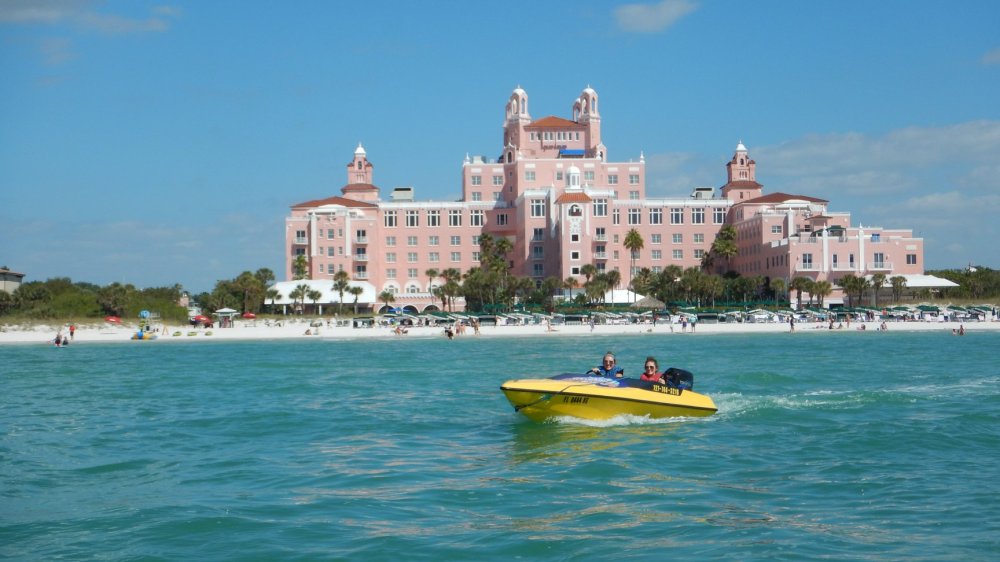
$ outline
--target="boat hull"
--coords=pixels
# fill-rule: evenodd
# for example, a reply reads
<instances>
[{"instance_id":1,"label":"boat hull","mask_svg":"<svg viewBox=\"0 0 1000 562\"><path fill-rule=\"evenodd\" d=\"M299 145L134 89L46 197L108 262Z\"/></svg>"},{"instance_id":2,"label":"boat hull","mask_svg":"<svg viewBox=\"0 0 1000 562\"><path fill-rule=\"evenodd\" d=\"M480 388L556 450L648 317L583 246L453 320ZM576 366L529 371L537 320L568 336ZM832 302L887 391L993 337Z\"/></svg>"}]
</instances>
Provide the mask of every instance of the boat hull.
<instances>
[{"instance_id":1,"label":"boat hull","mask_svg":"<svg viewBox=\"0 0 1000 562\"><path fill-rule=\"evenodd\" d=\"M552 417L565 416L596 420L607 419L620 415L647 416L653 418L680 417L701 417L713 414L718 410L710 397L688 390L630 379L613 380L602 377L580 376L564 376L559 378L510 380L501 385L501 389L515 410L536 421L541 421Z\"/></svg>"}]
</instances>

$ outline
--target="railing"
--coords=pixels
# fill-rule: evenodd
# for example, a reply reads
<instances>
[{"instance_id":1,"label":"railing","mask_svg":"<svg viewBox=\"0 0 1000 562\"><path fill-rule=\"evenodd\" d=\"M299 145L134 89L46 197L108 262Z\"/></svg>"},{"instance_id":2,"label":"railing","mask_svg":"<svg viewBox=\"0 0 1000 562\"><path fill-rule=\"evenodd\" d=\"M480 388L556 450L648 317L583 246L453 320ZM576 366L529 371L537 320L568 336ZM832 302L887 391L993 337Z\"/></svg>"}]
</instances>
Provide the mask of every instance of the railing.
<instances>
[{"instance_id":1,"label":"railing","mask_svg":"<svg viewBox=\"0 0 1000 562\"><path fill-rule=\"evenodd\" d=\"M295 244L300 245L304 245L308 244L308 239L304 237L296 237L295 240Z\"/></svg>"},{"instance_id":2,"label":"railing","mask_svg":"<svg viewBox=\"0 0 1000 562\"><path fill-rule=\"evenodd\" d=\"M595 241L602 242L606 242L608 239L607 235L595 235L593 239Z\"/></svg>"},{"instance_id":3,"label":"railing","mask_svg":"<svg viewBox=\"0 0 1000 562\"><path fill-rule=\"evenodd\" d=\"M794 271L818 271L819 267L815 264L797 264Z\"/></svg>"},{"instance_id":4,"label":"railing","mask_svg":"<svg viewBox=\"0 0 1000 562\"><path fill-rule=\"evenodd\" d=\"M607 252L595 252L594 254L594 258L604 260L608 259L607 256Z\"/></svg>"},{"instance_id":5,"label":"railing","mask_svg":"<svg viewBox=\"0 0 1000 562\"><path fill-rule=\"evenodd\" d=\"M360 261L367 262L369 258L367 254L355 254L354 256L354 260L356 261Z\"/></svg>"},{"instance_id":6,"label":"railing","mask_svg":"<svg viewBox=\"0 0 1000 562\"><path fill-rule=\"evenodd\" d=\"M367 272L356 272L358 271L354 272L354 279L368 279L369 276Z\"/></svg>"},{"instance_id":7,"label":"railing","mask_svg":"<svg viewBox=\"0 0 1000 562\"><path fill-rule=\"evenodd\" d=\"M368 239L365 235L364 237L355 237L354 242L358 244L366 244L368 243Z\"/></svg>"},{"instance_id":8,"label":"railing","mask_svg":"<svg viewBox=\"0 0 1000 562\"><path fill-rule=\"evenodd\" d=\"M873 270L892 270L894 265L890 262L886 262L874 262L870 265L868 269Z\"/></svg>"}]
</instances>

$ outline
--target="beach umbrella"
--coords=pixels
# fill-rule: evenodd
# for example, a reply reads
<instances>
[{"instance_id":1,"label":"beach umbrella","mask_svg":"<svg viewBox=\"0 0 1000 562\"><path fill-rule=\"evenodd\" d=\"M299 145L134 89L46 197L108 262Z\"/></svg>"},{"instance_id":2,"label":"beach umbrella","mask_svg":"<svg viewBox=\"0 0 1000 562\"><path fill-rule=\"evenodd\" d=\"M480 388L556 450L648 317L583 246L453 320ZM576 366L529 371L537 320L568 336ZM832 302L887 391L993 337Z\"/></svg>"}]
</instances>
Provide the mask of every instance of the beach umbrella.
<instances>
[{"instance_id":1,"label":"beach umbrella","mask_svg":"<svg viewBox=\"0 0 1000 562\"><path fill-rule=\"evenodd\" d=\"M256 315L254 313L250 312L247 312L243 313L242 317L246 319L255 319Z\"/></svg>"},{"instance_id":2,"label":"beach umbrella","mask_svg":"<svg viewBox=\"0 0 1000 562\"><path fill-rule=\"evenodd\" d=\"M204 315L197 315L192 318L192 319L197 322L207 322L211 320L206 316Z\"/></svg>"},{"instance_id":3,"label":"beach umbrella","mask_svg":"<svg viewBox=\"0 0 1000 562\"><path fill-rule=\"evenodd\" d=\"M121 321L120 317L116 316L106 316L104 320L107 322L120 324L122 322Z\"/></svg>"}]
</instances>

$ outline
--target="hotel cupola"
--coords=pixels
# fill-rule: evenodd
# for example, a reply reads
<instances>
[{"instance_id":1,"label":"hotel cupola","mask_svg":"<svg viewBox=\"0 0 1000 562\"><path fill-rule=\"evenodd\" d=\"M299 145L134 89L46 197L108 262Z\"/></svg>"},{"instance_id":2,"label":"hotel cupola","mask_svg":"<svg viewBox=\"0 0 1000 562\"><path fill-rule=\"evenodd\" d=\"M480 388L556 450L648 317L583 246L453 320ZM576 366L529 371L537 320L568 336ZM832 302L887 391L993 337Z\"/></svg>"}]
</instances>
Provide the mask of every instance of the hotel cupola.
<instances>
[{"instance_id":1,"label":"hotel cupola","mask_svg":"<svg viewBox=\"0 0 1000 562\"><path fill-rule=\"evenodd\" d=\"M366 152L360 141L354 153L354 158L347 166L347 184L341 188L345 198L362 201L379 201L379 188L372 183L373 169L373 164L367 159Z\"/></svg>"},{"instance_id":2,"label":"hotel cupola","mask_svg":"<svg viewBox=\"0 0 1000 562\"><path fill-rule=\"evenodd\" d=\"M727 183L720 188L722 196L733 201L740 201L749 200L760 196L763 186L755 180L755 161L749 157L747 149L743 143L739 141L731 161L726 164L727 174Z\"/></svg>"}]
</instances>

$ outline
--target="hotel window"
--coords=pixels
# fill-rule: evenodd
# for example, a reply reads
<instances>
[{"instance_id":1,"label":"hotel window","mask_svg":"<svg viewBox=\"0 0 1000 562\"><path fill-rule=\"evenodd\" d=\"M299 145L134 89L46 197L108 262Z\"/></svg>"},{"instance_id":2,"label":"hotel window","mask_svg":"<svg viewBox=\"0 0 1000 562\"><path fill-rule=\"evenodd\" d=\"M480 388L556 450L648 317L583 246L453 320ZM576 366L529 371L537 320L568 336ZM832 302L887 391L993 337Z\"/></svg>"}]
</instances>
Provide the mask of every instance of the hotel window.
<instances>
[{"instance_id":1,"label":"hotel window","mask_svg":"<svg viewBox=\"0 0 1000 562\"><path fill-rule=\"evenodd\" d=\"M608 185L617 185L618 183L618 175L616 174L609 174L607 178L608 180Z\"/></svg>"},{"instance_id":2,"label":"hotel window","mask_svg":"<svg viewBox=\"0 0 1000 562\"><path fill-rule=\"evenodd\" d=\"M535 263L537 264L533 264L533 276L538 277L540 277L544 275L544 273L543 264L539 264Z\"/></svg>"},{"instance_id":3,"label":"hotel window","mask_svg":"<svg viewBox=\"0 0 1000 562\"><path fill-rule=\"evenodd\" d=\"M562 171L557 171L556 174L556 181L563 181L564 179L564 175Z\"/></svg>"},{"instance_id":4,"label":"hotel window","mask_svg":"<svg viewBox=\"0 0 1000 562\"><path fill-rule=\"evenodd\" d=\"M386 239L386 246L391 247L396 245L396 237L394 236L387 236Z\"/></svg>"},{"instance_id":5,"label":"hotel window","mask_svg":"<svg viewBox=\"0 0 1000 562\"><path fill-rule=\"evenodd\" d=\"M458 246L461 245L461 237L459 236L451 236L450 239L450 245L454 246Z\"/></svg>"},{"instance_id":6,"label":"hotel window","mask_svg":"<svg viewBox=\"0 0 1000 562\"><path fill-rule=\"evenodd\" d=\"M418 246L418 237L416 236L408 236L407 239L407 244L408 246L413 247Z\"/></svg>"},{"instance_id":7,"label":"hotel window","mask_svg":"<svg viewBox=\"0 0 1000 562\"><path fill-rule=\"evenodd\" d=\"M873 258L873 267L881 269L881 268L885 268L885 262L884 253L878 252L880 253L874 253Z\"/></svg>"},{"instance_id":8,"label":"hotel window","mask_svg":"<svg viewBox=\"0 0 1000 562\"><path fill-rule=\"evenodd\" d=\"M389 263L395 263L396 261L396 253L394 252L389 252L385 254L386 262Z\"/></svg>"},{"instance_id":9,"label":"hotel window","mask_svg":"<svg viewBox=\"0 0 1000 562\"><path fill-rule=\"evenodd\" d=\"M629 174L629 184L632 185L638 185L639 183L639 175L637 174Z\"/></svg>"},{"instance_id":10,"label":"hotel window","mask_svg":"<svg viewBox=\"0 0 1000 562\"><path fill-rule=\"evenodd\" d=\"M472 261L475 262L480 262L481 260L481 252L477 251L473 251L475 252L472 252Z\"/></svg>"},{"instance_id":11,"label":"hotel window","mask_svg":"<svg viewBox=\"0 0 1000 562\"><path fill-rule=\"evenodd\" d=\"M697 244L701 244L705 242L705 235L702 233L695 233L697 234L693 234L693 242Z\"/></svg>"},{"instance_id":12,"label":"hotel window","mask_svg":"<svg viewBox=\"0 0 1000 562\"><path fill-rule=\"evenodd\" d=\"M525 178L523 178L527 181L535 181L536 177L535 171L533 170L526 170L525 173Z\"/></svg>"},{"instance_id":13,"label":"hotel window","mask_svg":"<svg viewBox=\"0 0 1000 562\"><path fill-rule=\"evenodd\" d=\"M532 259L539 260L544 259L544 248L540 245L532 245Z\"/></svg>"},{"instance_id":14,"label":"hotel window","mask_svg":"<svg viewBox=\"0 0 1000 562\"><path fill-rule=\"evenodd\" d=\"M661 244L662 236L661 234L651 234L651 243L654 244Z\"/></svg>"},{"instance_id":15,"label":"hotel window","mask_svg":"<svg viewBox=\"0 0 1000 562\"><path fill-rule=\"evenodd\" d=\"M616 208L617 209L614 209L612 214L613 224L615 225L619 225L620 223L620 210Z\"/></svg>"},{"instance_id":16,"label":"hotel window","mask_svg":"<svg viewBox=\"0 0 1000 562\"><path fill-rule=\"evenodd\" d=\"M334 264L328 264L327 269L327 273L330 274L334 274L336 270Z\"/></svg>"},{"instance_id":17,"label":"hotel window","mask_svg":"<svg viewBox=\"0 0 1000 562\"><path fill-rule=\"evenodd\" d=\"M396 279L396 269L394 268L387 268L386 271L386 275L387 279Z\"/></svg>"},{"instance_id":18,"label":"hotel window","mask_svg":"<svg viewBox=\"0 0 1000 562\"><path fill-rule=\"evenodd\" d=\"M662 224L663 220L663 214L661 208L651 208L649 214L649 223L653 225L658 225Z\"/></svg>"},{"instance_id":19,"label":"hotel window","mask_svg":"<svg viewBox=\"0 0 1000 562\"><path fill-rule=\"evenodd\" d=\"M427 225L430 227L436 227L440 226L440 211L436 210L428 210L427 213Z\"/></svg>"},{"instance_id":20,"label":"hotel window","mask_svg":"<svg viewBox=\"0 0 1000 562\"><path fill-rule=\"evenodd\" d=\"M782 225L772 225L771 228L771 233L774 234L781 234L783 229Z\"/></svg>"},{"instance_id":21,"label":"hotel window","mask_svg":"<svg viewBox=\"0 0 1000 562\"><path fill-rule=\"evenodd\" d=\"M684 223L683 218L683 208L671 208L671 224L675 225Z\"/></svg>"},{"instance_id":22,"label":"hotel window","mask_svg":"<svg viewBox=\"0 0 1000 562\"><path fill-rule=\"evenodd\" d=\"M813 266L813 255L810 253L804 253L802 256L802 270L811 270Z\"/></svg>"},{"instance_id":23,"label":"hotel window","mask_svg":"<svg viewBox=\"0 0 1000 562\"><path fill-rule=\"evenodd\" d=\"M385 211L384 222L385 227L397 227L397 215L396 211Z\"/></svg>"},{"instance_id":24,"label":"hotel window","mask_svg":"<svg viewBox=\"0 0 1000 562\"><path fill-rule=\"evenodd\" d=\"M652 273L654 274L658 274L662 271L662 267L660 266L653 266L651 269Z\"/></svg>"},{"instance_id":25,"label":"hotel window","mask_svg":"<svg viewBox=\"0 0 1000 562\"><path fill-rule=\"evenodd\" d=\"M837 269L839 260L837 254L833 254L832 257L832 264L834 269Z\"/></svg>"},{"instance_id":26,"label":"hotel window","mask_svg":"<svg viewBox=\"0 0 1000 562\"><path fill-rule=\"evenodd\" d=\"M713 224L724 224L725 218L725 208L713 208Z\"/></svg>"},{"instance_id":27,"label":"hotel window","mask_svg":"<svg viewBox=\"0 0 1000 562\"><path fill-rule=\"evenodd\" d=\"M479 192L472 192L472 201L482 201L482 194Z\"/></svg>"},{"instance_id":28,"label":"hotel window","mask_svg":"<svg viewBox=\"0 0 1000 562\"><path fill-rule=\"evenodd\" d=\"M440 257L440 256L439 252L429 252L428 257L429 261L435 263L439 261Z\"/></svg>"},{"instance_id":29,"label":"hotel window","mask_svg":"<svg viewBox=\"0 0 1000 562\"><path fill-rule=\"evenodd\" d=\"M408 278L413 279L417 278L418 276L418 272L416 268L410 268L407 270L408 276Z\"/></svg>"},{"instance_id":30,"label":"hotel window","mask_svg":"<svg viewBox=\"0 0 1000 562\"><path fill-rule=\"evenodd\" d=\"M334 239L334 229L327 229L327 238L330 239Z\"/></svg>"},{"instance_id":31,"label":"hotel window","mask_svg":"<svg viewBox=\"0 0 1000 562\"><path fill-rule=\"evenodd\" d=\"M872 233L871 236L871 242L880 242L880 237L881 237L880 233Z\"/></svg>"},{"instance_id":32,"label":"hotel window","mask_svg":"<svg viewBox=\"0 0 1000 562\"><path fill-rule=\"evenodd\" d=\"M596 217L602 217L607 216L608 212L607 199L595 199L593 203L593 215Z\"/></svg>"},{"instance_id":33,"label":"hotel window","mask_svg":"<svg viewBox=\"0 0 1000 562\"><path fill-rule=\"evenodd\" d=\"M619 261L619 250L614 250L613 253L613 260L617 261L618 259Z\"/></svg>"},{"instance_id":34,"label":"hotel window","mask_svg":"<svg viewBox=\"0 0 1000 562\"><path fill-rule=\"evenodd\" d=\"M580 267L578 266L572 266L570 271L572 276L573 275L580 275Z\"/></svg>"},{"instance_id":35,"label":"hotel window","mask_svg":"<svg viewBox=\"0 0 1000 562\"><path fill-rule=\"evenodd\" d=\"M607 241L606 229L603 227L597 227L595 231L595 239L599 241Z\"/></svg>"},{"instance_id":36,"label":"hotel window","mask_svg":"<svg viewBox=\"0 0 1000 562\"><path fill-rule=\"evenodd\" d=\"M694 258L700 260L704 257L705 253L705 250L701 249L695 249L694 252Z\"/></svg>"},{"instance_id":37,"label":"hotel window","mask_svg":"<svg viewBox=\"0 0 1000 562\"><path fill-rule=\"evenodd\" d=\"M505 213L500 213L496 215L496 222L497 226L506 226L508 223L508 215Z\"/></svg>"},{"instance_id":38,"label":"hotel window","mask_svg":"<svg viewBox=\"0 0 1000 562\"><path fill-rule=\"evenodd\" d=\"M481 244L481 236L479 235L473 235L472 238L471 242L473 246L480 246Z\"/></svg>"},{"instance_id":39,"label":"hotel window","mask_svg":"<svg viewBox=\"0 0 1000 562\"><path fill-rule=\"evenodd\" d=\"M335 247L330 246L332 247L327 247L327 256L330 257L335 257Z\"/></svg>"},{"instance_id":40,"label":"hotel window","mask_svg":"<svg viewBox=\"0 0 1000 562\"><path fill-rule=\"evenodd\" d=\"M454 262L460 262L461 260L461 253L459 252L451 252L451 261Z\"/></svg>"},{"instance_id":41,"label":"hotel window","mask_svg":"<svg viewBox=\"0 0 1000 562\"><path fill-rule=\"evenodd\" d=\"M676 233L672 234L672 243L675 244L679 244L683 243L683 235L679 233Z\"/></svg>"},{"instance_id":42,"label":"hotel window","mask_svg":"<svg viewBox=\"0 0 1000 562\"><path fill-rule=\"evenodd\" d=\"M545 217L545 200L531 200L531 207L530 209L531 217Z\"/></svg>"},{"instance_id":43,"label":"hotel window","mask_svg":"<svg viewBox=\"0 0 1000 562\"><path fill-rule=\"evenodd\" d=\"M355 278L360 279L367 279L368 275L367 273L367 269L366 265L355 265Z\"/></svg>"},{"instance_id":44,"label":"hotel window","mask_svg":"<svg viewBox=\"0 0 1000 562\"><path fill-rule=\"evenodd\" d=\"M655 249L651 251L651 256L652 260L657 261L661 260L662 258L662 251L657 249Z\"/></svg>"},{"instance_id":45,"label":"hotel window","mask_svg":"<svg viewBox=\"0 0 1000 562\"><path fill-rule=\"evenodd\" d=\"M907 254L906 257L906 264L909 265L916 265L917 263L917 255L915 254Z\"/></svg>"},{"instance_id":46,"label":"hotel window","mask_svg":"<svg viewBox=\"0 0 1000 562\"><path fill-rule=\"evenodd\" d=\"M692 208L692 224L705 224L705 208Z\"/></svg>"},{"instance_id":47,"label":"hotel window","mask_svg":"<svg viewBox=\"0 0 1000 562\"><path fill-rule=\"evenodd\" d=\"M438 246L439 244L439 237L440 236L432 235L428 237L428 244L431 246Z\"/></svg>"},{"instance_id":48,"label":"hotel window","mask_svg":"<svg viewBox=\"0 0 1000 562\"><path fill-rule=\"evenodd\" d=\"M602 244L600 245L596 245L595 248L595 256L599 258L605 258L606 256L606 246Z\"/></svg>"},{"instance_id":49,"label":"hotel window","mask_svg":"<svg viewBox=\"0 0 1000 562\"><path fill-rule=\"evenodd\" d=\"M618 244L620 239L619 234L618 235L617 233L613 235L613 242L614 244Z\"/></svg>"},{"instance_id":50,"label":"hotel window","mask_svg":"<svg viewBox=\"0 0 1000 562\"><path fill-rule=\"evenodd\" d=\"M534 228L533 231L532 241L542 241L544 238L544 228Z\"/></svg>"},{"instance_id":51,"label":"hotel window","mask_svg":"<svg viewBox=\"0 0 1000 562\"><path fill-rule=\"evenodd\" d=\"M678 249L674 249L673 251L672 249L672 258L675 260L682 260L683 258L683 250Z\"/></svg>"},{"instance_id":52,"label":"hotel window","mask_svg":"<svg viewBox=\"0 0 1000 562\"><path fill-rule=\"evenodd\" d=\"M482 177L479 175L472 175L471 178L471 184L474 186L478 186L482 185Z\"/></svg>"},{"instance_id":53,"label":"hotel window","mask_svg":"<svg viewBox=\"0 0 1000 562\"><path fill-rule=\"evenodd\" d=\"M407 293L415 294L421 292L419 287L415 284L411 284L407 286Z\"/></svg>"},{"instance_id":54,"label":"hotel window","mask_svg":"<svg viewBox=\"0 0 1000 562\"><path fill-rule=\"evenodd\" d=\"M493 195L493 200L495 201L499 201L500 199L500 195L502 195L498 192L494 192Z\"/></svg>"},{"instance_id":55,"label":"hotel window","mask_svg":"<svg viewBox=\"0 0 1000 562\"><path fill-rule=\"evenodd\" d=\"M461 210L449 210L449 227L457 227L462 225L462 221Z\"/></svg>"},{"instance_id":56,"label":"hotel window","mask_svg":"<svg viewBox=\"0 0 1000 562\"><path fill-rule=\"evenodd\" d=\"M640 191L629 191L629 199L632 200L638 200L640 199L639 192Z\"/></svg>"},{"instance_id":57,"label":"hotel window","mask_svg":"<svg viewBox=\"0 0 1000 562\"><path fill-rule=\"evenodd\" d=\"M593 182L595 177L595 172L593 171L584 171L584 180L587 181Z\"/></svg>"},{"instance_id":58,"label":"hotel window","mask_svg":"<svg viewBox=\"0 0 1000 562\"><path fill-rule=\"evenodd\" d=\"M415 210L406 210L406 227L419 227L419 211Z\"/></svg>"},{"instance_id":59,"label":"hotel window","mask_svg":"<svg viewBox=\"0 0 1000 562\"><path fill-rule=\"evenodd\" d=\"M297 230L296 233L296 243L300 244L304 244L306 239L306 231L304 230Z\"/></svg>"},{"instance_id":60,"label":"hotel window","mask_svg":"<svg viewBox=\"0 0 1000 562\"><path fill-rule=\"evenodd\" d=\"M570 259L574 261L578 261L580 258L580 252L578 251L572 251L570 254Z\"/></svg>"},{"instance_id":61,"label":"hotel window","mask_svg":"<svg viewBox=\"0 0 1000 562\"><path fill-rule=\"evenodd\" d=\"M470 225L479 227L483 226L484 222L484 212L481 210L472 210L470 217Z\"/></svg>"},{"instance_id":62,"label":"hotel window","mask_svg":"<svg viewBox=\"0 0 1000 562\"><path fill-rule=\"evenodd\" d=\"M367 237L366 230L362 229L360 229L356 231L356 241L359 243L367 243Z\"/></svg>"},{"instance_id":63,"label":"hotel window","mask_svg":"<svg viewBox=\"0 0 1000 562\"><path fill-rule=\"evenodd\" d=\"M849 266L852 270L855 266L855 258L854 254L849 254Z\"/></svg>"},{"instance_id":64,"label":"hotel window","mask_svg":"<svg viewBox=\"0 0 1000 562\"><path fill-rule=\"evenodd\" d=\"M635 208L629 208L628 211L628 225L636 225L641 224L641 209Z\"/></svg>"},{"instance_id":65,"label":"hotel window","mask_svg":"<svg viewBox=\"0 0 1000 562\"><path fill-rule=\"evenodd\" d=\"M503 176L501 175L496 175L492 176L492 185L495 186L502 186L503 184Z\"/></svg>"},{"instance_id":66,"label":"hotel window","mask_svg":"<svg viewBox=\"0 0 1000 562\"><path fill-rule=\"evenodd\" d=\"M414 263L418 261L418 253L416 252L408 252L407 255L407 259L409 263Z\"/></svg>"}]
</instances>

